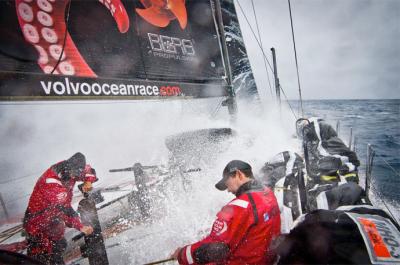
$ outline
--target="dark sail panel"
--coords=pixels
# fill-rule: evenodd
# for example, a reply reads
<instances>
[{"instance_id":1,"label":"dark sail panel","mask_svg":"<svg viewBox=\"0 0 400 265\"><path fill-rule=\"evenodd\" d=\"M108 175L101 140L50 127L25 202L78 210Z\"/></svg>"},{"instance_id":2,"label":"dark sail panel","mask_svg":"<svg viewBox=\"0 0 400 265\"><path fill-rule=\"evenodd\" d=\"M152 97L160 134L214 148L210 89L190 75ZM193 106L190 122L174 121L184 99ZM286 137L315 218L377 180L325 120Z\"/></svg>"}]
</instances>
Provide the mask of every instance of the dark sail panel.
<instances>
[{"instance_id":1,"label":"dark sail panel","mask_svg":"<svg viewBox=\"0 0 400 265\"><path fill-rule=\"evenodd\" d=\"M60 99L90 99L94 96L101 99L146 96L164 96L168 93L136 93L138 89L125 92L125 86L132 85L157 86L161 82L155 91L176 91L179 86L179 93L169 93L174 96L218 96L225 95L223 77L224 73L219 43L209 0L144 0L34 1L0 1L0 100L17 99L25 100L30 98L41 99L56 96ZM71 80L76 84L85 84L83 89L73 89L67 86ZM43 86L51 81L51 85L58 84L58 87ZM143 79L155 81L147 84Z\"/></svg>"},{"instance_id":2,"label":"dark sail panel","mask_svg":"<svg viewBox=\"0 0 400 265\"><path fill-rule=\"evenodd\" d=\"M144 9L139 7L144 5L139 4L137 10L136 24L139 36L138 40L140 44L144 62L146 74L152 76L176 76L187 80L191 79L198 80L221 78L224 74L220 49L213 17L209 0L194 0L190 1L178 0L174 2L182 2L181 18L178 16L166 14L165 23L169 25L165 27L157 26L156 22L152 21L152 16L157 15L156 11L145 13L148 17L142 16L138 12L151 9Z\"/></svg>"},{"instance_id":3,"label":"dark sail panel","mask_svg":"<svg viewBox=\"0 0 400 265\"><path fill-rule=\"evenodd\" d=\"M233 0L220 0L221 4L225 36L232 73L233 88L239 98L259 98L257 88L251 67L242 35L236 11Z\"/></svg>"}]
</instances>

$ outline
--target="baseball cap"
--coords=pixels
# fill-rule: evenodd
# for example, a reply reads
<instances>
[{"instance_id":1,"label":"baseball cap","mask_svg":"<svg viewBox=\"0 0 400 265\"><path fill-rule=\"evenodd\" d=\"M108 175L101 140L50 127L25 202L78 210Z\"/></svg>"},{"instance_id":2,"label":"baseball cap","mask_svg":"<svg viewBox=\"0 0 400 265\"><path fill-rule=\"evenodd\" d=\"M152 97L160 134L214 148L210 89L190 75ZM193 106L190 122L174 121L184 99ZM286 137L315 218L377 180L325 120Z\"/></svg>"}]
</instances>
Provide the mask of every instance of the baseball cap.
<instances>
[{"instance_id":1,"label":"baseball cap","mask_svg":"<svg viewBox=\"0 0 400 265\"><path fill-rule=\"evenodd\" d=\"M246 171L246 176L250 178L254 178L251 166L247 163L243 161L239 160L231 160L225 167L223 171L222 178L219 182L214 185L217 189L222 191L227 189L227 187L225 183L228 178L234 173L238 170L242 171Z\"/></svg>"}]
</instances>

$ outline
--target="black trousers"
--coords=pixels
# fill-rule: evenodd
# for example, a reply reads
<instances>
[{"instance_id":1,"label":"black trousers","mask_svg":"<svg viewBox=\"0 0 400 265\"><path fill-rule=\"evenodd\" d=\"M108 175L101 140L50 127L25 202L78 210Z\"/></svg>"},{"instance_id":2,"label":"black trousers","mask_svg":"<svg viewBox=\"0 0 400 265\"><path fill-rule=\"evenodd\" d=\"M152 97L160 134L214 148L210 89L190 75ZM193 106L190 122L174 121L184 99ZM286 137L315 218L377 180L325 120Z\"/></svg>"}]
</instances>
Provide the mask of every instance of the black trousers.
<instances>
[{"instance_id":1,"label":"black trousers","mask_svg":"<svg viewBox=\"0 0 400 265\"><path fill-rule=\"evenodd\" d=\"M46 249L41 247L41 238L29 237L27 241L28 241L27 255L41 262L46 265L65 265L63 258L64 252L67 246L67 242L64 238L60 240L56 241L51 241L52 251L48 252Z\"/></svg>"}]
</instances>

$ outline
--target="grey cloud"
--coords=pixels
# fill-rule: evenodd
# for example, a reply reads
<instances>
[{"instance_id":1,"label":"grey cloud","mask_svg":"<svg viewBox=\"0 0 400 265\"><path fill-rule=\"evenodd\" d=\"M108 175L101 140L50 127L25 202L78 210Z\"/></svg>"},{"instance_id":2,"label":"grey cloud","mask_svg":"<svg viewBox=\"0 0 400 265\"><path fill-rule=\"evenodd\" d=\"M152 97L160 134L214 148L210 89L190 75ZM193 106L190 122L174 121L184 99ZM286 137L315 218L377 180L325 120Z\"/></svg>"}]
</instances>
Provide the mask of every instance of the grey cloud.
<instances>
[{"instance_id":1,"label":"grey cloud","mask_svg":"<svg viewBox=\"0 0 400 265\"><path fill-rule=\"evenodd\" d=\"M400 1L391 0L291 0L300 72L300 77L304 98L399 98L400 78L399 72L400 68L400 33L399 26ZM282 85L286 90L286 94L293 99L297 99L297 81L287 1L277 0L254 0L261 31L265 52L270 55L269 48L273 46L277 49L278 61L278 71ZM258 86L262 89L267 83L264 68L258 47L246 22L243 17L239 7L237 9ZM250 1L240 1L241 4L255 29L255 23L252 13Z\"/></svg>"}]
</instances>

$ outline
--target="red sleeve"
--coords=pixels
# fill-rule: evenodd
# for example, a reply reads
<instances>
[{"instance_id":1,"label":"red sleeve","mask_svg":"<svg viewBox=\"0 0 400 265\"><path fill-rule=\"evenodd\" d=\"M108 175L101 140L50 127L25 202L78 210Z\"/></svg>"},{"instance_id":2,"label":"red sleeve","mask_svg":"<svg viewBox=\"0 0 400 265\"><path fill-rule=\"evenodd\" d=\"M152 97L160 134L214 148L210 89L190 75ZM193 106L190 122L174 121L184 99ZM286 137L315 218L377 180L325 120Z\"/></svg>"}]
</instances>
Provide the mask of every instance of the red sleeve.
<instances>
[{"instance_id":1,"label":"red sleeve","mask_svg":"<svg viewBox=\"0 0 400 265\"><path fill-rule=\"evenodd\" d=\"M78 215L74 216L68 216L66 215L64 219L65 220L65 224L69 227L75 228L76 229L80 231L83 226L83 224L82 224L79 216Z\"/></svg>"},{"instance_id":2,"label":"red sleeve","mask_svg":"<svg viewBox=\"0 0 400 265\"><path fill-rule=\"evenodd\" d=\"M178 259L180 264L197 264L194 257L194 254L197 249L205 244L212 243L226 243L231 251L235 249L238 245L253 221L252 215L250 213L250 206L248 202L244 200L236 199L229 204L222 208L222 210L217 214L217 218L214 222L210 233L207 237L193 244L183 247Z\"/></svg>"}]
</instances>

